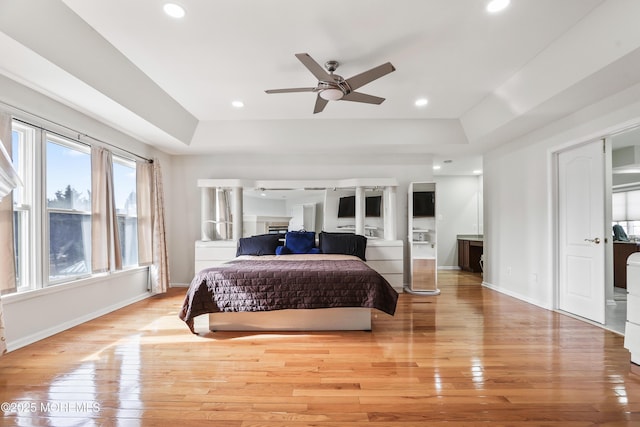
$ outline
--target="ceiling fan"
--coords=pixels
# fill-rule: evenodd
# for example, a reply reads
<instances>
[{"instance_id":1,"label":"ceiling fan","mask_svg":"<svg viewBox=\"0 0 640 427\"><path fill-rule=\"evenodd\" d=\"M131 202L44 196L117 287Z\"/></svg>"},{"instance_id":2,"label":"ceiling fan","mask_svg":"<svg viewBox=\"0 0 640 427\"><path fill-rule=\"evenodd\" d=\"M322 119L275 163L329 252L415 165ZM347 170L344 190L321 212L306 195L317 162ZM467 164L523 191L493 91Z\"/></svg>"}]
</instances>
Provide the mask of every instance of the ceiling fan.
<instances>
[{"instance_id":1,"label":"ceiling fan","mask_svg":"<svg viewBox=\"0 0 640 427\"><path fill-rule=\"evenodd\" d=\"M278 93L309 92L314 92L318 93L314 109L314 114L322 111L329 101L341 100L374 104L380 104L386 99L354 91L357 89L395 70L394 66L389 62L376 67L347 79L333 73L340 64L336 61L326 61L325 66L326 70L315 61L311 56L306 53L301 53L295 55L310 72L318 79L317 87L301 88L275 89L264 91L269 94Z\"/></svg>"}]
</instances>

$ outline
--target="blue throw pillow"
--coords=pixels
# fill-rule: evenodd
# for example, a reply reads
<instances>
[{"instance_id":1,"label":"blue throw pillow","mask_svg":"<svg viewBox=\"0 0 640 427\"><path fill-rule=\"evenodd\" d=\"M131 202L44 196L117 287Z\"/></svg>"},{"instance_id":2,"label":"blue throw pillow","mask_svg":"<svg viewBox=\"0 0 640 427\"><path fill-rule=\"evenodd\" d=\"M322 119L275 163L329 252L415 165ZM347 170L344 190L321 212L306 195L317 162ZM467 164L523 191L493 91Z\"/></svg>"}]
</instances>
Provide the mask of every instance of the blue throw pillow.
<instances>
[{"instance_id":1,"label":"blue throw pillow","mask_svg":"<svg viewBox=\"0 0 640 427\"><path fill-rule=\"evenodd\" d=\"M278 246L276 249L276 255L282 255L291 254L292 252L285 246Z\"/></svg>"},{"instance_id":2,"label":"blue throw pillow","mask_svg":"<svg viewBox=\"0 0 640 427\"><path fill-rule=\"evenodd\" d=\"M286 253L300 254L319 253L319 249L315 247L315 232L297 231L293 231L285 233L285 245L287 252Z\"/></svg>"}]
</instances>

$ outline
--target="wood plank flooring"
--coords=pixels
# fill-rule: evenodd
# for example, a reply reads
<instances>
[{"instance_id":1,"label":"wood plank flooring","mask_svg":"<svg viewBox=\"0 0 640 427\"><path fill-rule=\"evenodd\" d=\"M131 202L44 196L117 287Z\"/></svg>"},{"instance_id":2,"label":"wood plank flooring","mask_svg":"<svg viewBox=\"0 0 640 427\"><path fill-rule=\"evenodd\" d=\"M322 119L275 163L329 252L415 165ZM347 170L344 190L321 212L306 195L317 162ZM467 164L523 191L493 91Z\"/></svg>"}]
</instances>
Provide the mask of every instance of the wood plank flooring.
<instances>
[{"instance_id":1,"label":"wood plank flooring","mask_svg":"<svg viewBox=\"0 0 640 427\"><path fill-rule=\"evenodd\" d=\"M476 273L439 272L439 286L443 293L435 298L401 294L396 316L375 312L372 332L250 333L231 332L191 334L185 324L176 317L186 289L174 289L166 296L154 297L0 357L0 426L222 426L243 427L306 426L570 426L640 426L640 367L631 364L621 336L566 316L544 310L482 287Z\"/></svg>"}]
</instances>

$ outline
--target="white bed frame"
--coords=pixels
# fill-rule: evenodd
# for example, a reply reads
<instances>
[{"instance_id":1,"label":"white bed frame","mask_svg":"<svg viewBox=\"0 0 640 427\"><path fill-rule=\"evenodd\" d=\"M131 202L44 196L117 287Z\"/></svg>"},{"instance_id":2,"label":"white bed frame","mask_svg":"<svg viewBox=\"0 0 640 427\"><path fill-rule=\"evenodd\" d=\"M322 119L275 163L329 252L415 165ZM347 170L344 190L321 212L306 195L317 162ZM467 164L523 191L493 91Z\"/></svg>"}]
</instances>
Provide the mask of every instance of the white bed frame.
<instances>
[{"instance_id":1,"label":"white bed frame","mask_svg":"<svg viewBox=\"0 0 640 427\"><path fill-rule=\"evenodd\" d=\"M209 314L209 330L214 331L302 331L371 330L371 308L347 307L345 308L301 309L292 309L258 312L225 312Z\"/></svg>"}]
</instances>

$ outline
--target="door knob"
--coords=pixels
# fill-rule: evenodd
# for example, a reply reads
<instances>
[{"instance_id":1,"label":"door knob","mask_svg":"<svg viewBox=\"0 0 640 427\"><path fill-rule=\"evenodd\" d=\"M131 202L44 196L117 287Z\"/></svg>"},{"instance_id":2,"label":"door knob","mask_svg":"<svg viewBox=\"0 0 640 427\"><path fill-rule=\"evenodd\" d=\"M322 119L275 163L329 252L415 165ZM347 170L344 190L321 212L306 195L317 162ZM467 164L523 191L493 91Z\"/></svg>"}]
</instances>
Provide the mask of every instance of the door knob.
<instances>
[{"instance_id":1,"label":"door knob","mask_svg":"<svg viewBox=\"0 0 640 427\"><path fill-rule=\"evenodd\" d=\"M598 244L600 243L600 239L597 237L593 239L584 239L585 241L593 243Z\"/></svg>"}]
</instances>

